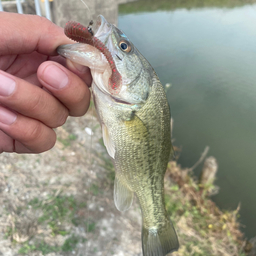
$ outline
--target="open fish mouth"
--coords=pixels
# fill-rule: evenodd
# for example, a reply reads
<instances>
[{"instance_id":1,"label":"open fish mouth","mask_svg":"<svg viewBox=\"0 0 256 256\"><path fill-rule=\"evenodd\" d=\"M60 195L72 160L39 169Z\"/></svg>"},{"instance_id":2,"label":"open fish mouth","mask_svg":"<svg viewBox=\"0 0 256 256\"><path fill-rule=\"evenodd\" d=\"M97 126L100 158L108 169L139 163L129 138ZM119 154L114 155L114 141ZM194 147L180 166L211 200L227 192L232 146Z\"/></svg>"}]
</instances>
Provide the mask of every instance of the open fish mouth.
<instances>
[{"instance_id":1,"label":"open fish mouth","mask_svg":"<svg viewBox=\"0 0 256 256\"><path fill-rule=\"evenodd\" d=\"M107 45L105 46L112 31L112 25L106 21L106 19L101 15L99 15L96 21L96 24L94 25L92 20L87 28L82 25L75 32L75 26L81 25L79 23L70 21L66 24L64 32L70 38L78 43L62 45L57 48L57 52L62 56L76 63L86 66L91 67L89 68L99 72L103 72L108 67L107 62L108 62L104 55L103 51L95 46L95 42L85 42L82 37L86 37L90 39L89 37L98 39L102 42L107 49L110 49ZM77 37L74 36L78 30L86 30L84 34ZM73 27L73 32L72 30L67 32L67 26ZM70 26L69 23L73 24Z\"/></svg>"},{"instance_id":2,"label":"open fish mouth","mask_svg":"<svg viewBox=\"0 0 256 256\"><path fill-rule=\"evenodd\" d=\"M100 53L104 55L109 65L106 65L107 72L104 71L103 77L104 83L100 83L100 86L106 84L100 89L104 89L112 95L118 96L122 87L122 78L116 66L114 58L116 54L115 45L113 44L111 35L113 34L113 25L107 22L104 17L100 15L97 20L96 27L96 33L93 32L92 27L93 22L91 21L88 27L86 27L81 24L77 22L71 21L67 22L64 31L67 37L77 42L89 45L95 48L92 52L96 52L96 49L100 51ZM59 47L58 52L65 57L69 58L75 62L83 65L82 61L78 62L73 58L72 53L73 49L67 56L67 51L71 49L68 45L63 47ZM90 66L90 57L84 65L88 66L92 69L97 69L95 64ZM75 53L77 57L86 54L86 53L80 50L79 54Z\"/></svg>"},{"instance_id":3,"label":"open fish mouth","mask_svg":"<svg viewBox=\"0 0 256 256\"><path fill-rule=\"evenodd\" d=\"M92 21L87 28L78 22L70 21L66 24L64 31L67 37L79 43L76 44L62 45L57 50L60 55L72 61L81 65L88 66L91 70L94 82L92 87L97 86L100 91L109 96L115 103L130 105L141 103L141 100L135 97L130 97L129 93L127 88L131 81L136 81L134 80L127 79L126 71L124 67L124 55L120 50L119 42L116 38L117 34L123 36L122 32L113 25L106 21L106 19L101 15L99 15L94 26ZM123 43L124 40L119 40Z\"/></svg>"},{"instance_id":4,"label":"open fish mouth","mask_svg":"<svg viewBox=\"0 0 256 256\"><path fill-rule=\"evenodd\" d=\"M94 34L94 36L98 38L101 42L105 44L106 38L111 34L112 30L112 25L109 23L107 21L102 15L99 15L96 21L96 26Z\"/></svg>"}]
</instances>

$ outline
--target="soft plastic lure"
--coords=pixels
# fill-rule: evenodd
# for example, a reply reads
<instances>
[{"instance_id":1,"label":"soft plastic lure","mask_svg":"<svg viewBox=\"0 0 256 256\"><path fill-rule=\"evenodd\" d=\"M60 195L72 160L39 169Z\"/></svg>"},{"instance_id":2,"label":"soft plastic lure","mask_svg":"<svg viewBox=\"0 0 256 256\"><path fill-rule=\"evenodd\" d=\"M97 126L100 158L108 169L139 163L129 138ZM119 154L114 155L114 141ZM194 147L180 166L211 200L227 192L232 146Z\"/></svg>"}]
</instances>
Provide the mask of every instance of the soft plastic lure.
<instances>
[{"instance_id":1,"label":"soft plastic lure","mask_svg":"<svg viewBox=\"0 0 256 256\"><path fill-rule=\"evenodd\" d=\"M103 53L107 60L111 68L112 72L112 74L109 79L109 89L112 94L117 94L120 92L122 83L121 82L121 76L117 69L113 59L112 55L105 45L97 38L93 36L93 32L91 28L92 23L91 21L88 27L86 27L79 23L72 21L68 21L70 22L67 22L63 32L67 35L66 36L75 41L81 43L83 43L91 45L96 48L101 52Z\"/></svg>"}]
</instances>

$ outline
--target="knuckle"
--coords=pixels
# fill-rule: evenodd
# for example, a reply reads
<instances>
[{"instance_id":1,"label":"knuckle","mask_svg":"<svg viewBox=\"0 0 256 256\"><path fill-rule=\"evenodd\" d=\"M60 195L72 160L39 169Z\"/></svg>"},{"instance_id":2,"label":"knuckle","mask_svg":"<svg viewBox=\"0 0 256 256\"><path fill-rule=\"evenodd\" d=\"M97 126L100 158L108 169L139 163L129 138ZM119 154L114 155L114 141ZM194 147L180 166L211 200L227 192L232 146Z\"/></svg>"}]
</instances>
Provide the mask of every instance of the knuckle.
<instances>
[{"instance_id":1,"label":"knuckle","mask_svg":"<svg viewBox=\"0 0 256 256\"><path fill-rule=\"evenodd\" d=\"M84 92L83 93L79 92L81 93L77 93L75 99L74 97L75 101L75 102L73 103L78 104L82 102L83 102L85 97Z\"/></svg>"},{"instance_id":2,"label":"knuckle","mask_svg":"<svg viewBox=\"0 0 256 256\"><path fill-rule=\"evenodd\" d=\"M47 102L43 100L43 95L42 93L38 93L36 94L35 94L32 101L31 100L31 104L29 104L30 106L30 111L35 112L36 112L41 109L44 109L46 103Z\"/></svg>"},{"instance_id":3,"label":"knuckle","mask_svg":"<svg viewBox=\"0 0 256 256\"><path fill-rule=\"evenodd\" d=\"M36 153L42 153L49 150L54 147L54 146L56 142L56 134L53 130L53 132L47 139L42 142L43 144L39 147L37 149L33 150L35 154Z\"/></svg>"},{"instance_id":4,"label":"knuckle","mask_svg":"<svg viewBox=\"0 0 256 256\"><path fill-rule=\"evenodd\" d=\"M52 129L44 127L44 125L39 122L37 122L34 124L29 126L29 129L25 130L27 131L22 133L22 139L20 139L20 141L26 148L30 149L31 152L36 153L41 153L49 150L55 145L56 141L56 134Z\"/></svg>"},{"instance_id":5,"label":"knuckle","mask_svg":"<svg viewBox=\"0 0 256 256\"><path fill-rule=\"evenodd\" d=\"M49 150L54 147L54 146L56 142L57 137L56 139L56 134L53 130L53 138L52 138L48 141L48 145L46 147L46 151Z\"/></svg>"},{"instance_id":6,"label":"knuckle","mask_svg":"<svg viewBox=\"0 0 256 256\"><path fill-rule=\"evenodd\" d=\"M42 25L43 26L47 26L45 25L51 26L51 22L46 18L42 16L37 16L37 15L34 17L32 18L38 19L38 23Z\"/></svg>"},{"instance_id":7,"label":"knuckle","mask_svg":"<svg viewBox=\"0 0 256 256\"><path fill-rule=\"evenodd\" d=\"M23 140L24 142L37 141L40 139L43 134L43 125L39 122L35 122L34 124L29 126L29 129L24 130L23 136Z\"/></svg>"},{"instance_id":8,"label":"knuckle","mask_svg":"<svg viewBox=\"0 0 256 256\"><path fill-rule=\"evenodd\" d=\"M52 127L55 128L56 128L63 125L63 123L64 125L69 115L69 113L67 109L66 108L63 112L62 110L60 116L59 114L54 126Z\"/></svg>"},{"instance_id":9,"label":"knuckle","mask_svg":"<svg viewBox=\"0 0 256 256\"><path fill-rule=\"evenodd\" d=\"M72 93L72 97L69 97L69 104L70 106L74 106L74 107L78 106L84 102L86 96L86 92L83 87L79 85L76 85L76 90Z\"/></svg>"},{"instance_id":10,"label":"knuckle","mask_svg":"<svg viewBox=\"0 0 256 256\"><path fill-rule=\"evenodd\" d=\"M75 109L77 110L73 111L70 112L70 116L77 117L79 117L85 115L88 109L88 106L87 105L82 107L80 105L80 109Z\"/></svg>"},{"instance_id":11,"label":"knuckle","mask_svg":"<svg viewBox=\"0 0 256 256\"><path fill-rule=\"evenodd\" d=\"M72 107L68 108L70 109L70 115L73 116L82 116L87 112L90 102L90 94L89 94L85 92L78 94L73 97L73 104L68 105Z\"/></svg>"}]
</instances>

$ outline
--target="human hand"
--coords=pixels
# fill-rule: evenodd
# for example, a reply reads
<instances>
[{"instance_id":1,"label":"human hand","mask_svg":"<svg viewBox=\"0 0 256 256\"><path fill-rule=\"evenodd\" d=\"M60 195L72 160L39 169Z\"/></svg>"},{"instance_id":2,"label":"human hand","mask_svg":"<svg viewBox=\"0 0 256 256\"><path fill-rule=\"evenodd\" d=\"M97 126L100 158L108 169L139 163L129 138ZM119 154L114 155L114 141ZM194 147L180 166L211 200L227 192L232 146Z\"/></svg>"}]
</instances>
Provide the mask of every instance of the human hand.
<instances>
[{"instance_id":1,"label":"human hand","mask_svg":"<svg viewBox=\"0 0 256 256\"><path fill-rule=\"evenodd\" d=\"M88 68L80 66L74 66L71 62L67 62L61 57L57 55L56 48L62 44L72 43L64 34L62 29L46 19L38 16L0 12L0 29L1 33L0 48L0 153L5 152L30 153L39 153L48 150L53 147L56 141L56 135L53 129L64 124L68 116L81 116L86 113L90 102L90 92L88 87L91 83L91 76Z\"/></svg>"}]
</instances>

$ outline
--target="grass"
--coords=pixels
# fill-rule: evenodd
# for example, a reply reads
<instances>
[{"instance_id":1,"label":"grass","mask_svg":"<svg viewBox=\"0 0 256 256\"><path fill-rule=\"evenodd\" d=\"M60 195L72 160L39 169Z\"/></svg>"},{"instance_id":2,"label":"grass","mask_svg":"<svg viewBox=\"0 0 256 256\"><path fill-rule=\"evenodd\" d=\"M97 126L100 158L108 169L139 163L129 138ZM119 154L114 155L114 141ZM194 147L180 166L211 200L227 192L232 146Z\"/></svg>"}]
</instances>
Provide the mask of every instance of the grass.
<instances>
[{"instance_id":1,"label":"grass","mask_svg":"<svg viewBox=\"0 0 256 256\"><path fill-rule=\"evenodd\" d=\"M64 236L64 235L68 234L68 232L64 230L64 229L59 223L74 216L79 206L74 197L72 196L63 196L57 195L59 196L49 196L47 200L45 201L41 201L37 198L35 198L29 202L29 205L34 209L39 209L42 211L42 215L38 218L38 223L41 224L48 224L51 229L51 236L55 236L59 234Z\"/></svg>"},{"instance_id":2,"label":"grass","mask_svg":"<svg viewBox=\"0 0 256 256\"><path fill-rule=\"evenodd\" d=\"M37 220L38 224L43 227L47 226L51 230L50 234L53 238L58 235L67 236L67 237L62 246L54 245L49 245L43 240L38 239L32 243L28 241L22 244L22 246L19 250L20 254L24 255L32 252L39 251L44 255L53 252L69 252L75 249L79 242L85 242L84 238L75 235L70 231L60 224L65 222L65 226L72 224L76 226L84 222L84 227L88 228L88 232L94 232L96 224L92 221L88 222L85 222L83 217L77 216L78 210L84 209L87 205L83 202L78 202L73 196L59 195L50 195L46 200L42 200L36 197L30 201L28 205L32 209L36 211L40 211L41 213ZM6 230L6 238L12 235L13 230L10 228Z\"/></svg>"},{"instance_id":3,"label":"grass","mask_svg":"<svg viewBox=\"0 0 256 256\"><path fill-rule=\"evenodd\" d=\"M42 252L43 256L44 255L54 252L58 252L61 251L61 247L57 246L51 246L47 244L44 242L40 242L35 244L31 244L31 245L27 242L19 249L18 253L24 255L29 254L27 253L38 251Z\"/></svg>"},{"instance_id":4,"label":"grass","mask_svg":"<svg viewBox=\"0 0 256 256\"><path fill-rule=\"evenodd\" d=\"M243 249L243 236L239 229L239 224L238 220L239 214L239 208L233 211L222 211L209 199L209 190L212 187L203 187L195 181L191 172L186 169L182 169L173 161L169 163L165 181L165 198L166 208L177 228L181 245L178 252L173 253L173 256L187 256L191 255L196 256L201 256L206 255L217 256L222 255L245 256Z\"/></svg>"},{"instance_id":5,"label":"grass","mask_svg":"<svg viewBox=\"0 0 256 256\"><path fill-rule=\"evenodd\" d=\"M94 232L94 231L96 227L96 223L91 220L87 220L86 222L85 220L86 230L88 232Z\"/></svg>"},{"instance_id":6,"label":"grass","mask_svg":"<svg viewBox=\"0 0 256 256\"><path fill-rule=\"evenodd\" d=\"M39 251L44 255L54 252L70 252L74 250L79 242L85 242L85 239L81 239L80 237L73 235L72 235L68 238L67 238L62 246L52 246L42 241L38 242L37 242L34 244L29 244L29 242L27 242L19 249L18 253L24 255L25 255L32 252Z\"/></svg>"},{"instance_id":7,"label":"grass","mask_svg":"<svg viewBox=\"0 0 256 256\"><path fill-rule=\"evenodd\" d=\"M62 143L64 147L69 147L71 144L73 140L74 142L77 138L78 137L74 134L69 134L67 138L61 138L59 137L56 139Z\"/></svg>"},{"instance_id":8,"label":"grass","mask_svg":"<svg viewBox=\"0 0 256 256\"><path fill-rule=\"evenodd\" d=\"M90 188L90 190L94 196L96 196L100 194L101 193L102 193L99 188L97 184L92 184Z\"/></svg>"},{"instance_id":9,"label":"grass","mask_svg":"<svg viewBox=\"0 0 256 256\"><path fill-rule=\"evenodd\" d=\"M62 246L61 248L63 252L69 252L75 249L76 246L79 241L81 241L81 239L77 236L73 235L67 239L66 240ZM86 241L82 239L82 242Z\"/></svg>"},{"instance_id":10,"label":"grass","mask_svg":"<svg viewBox=\"0 0 256 256\"><path fill-rule=\"evenodd\" d=\"M14 232L16 231L12 229L14 228L10 227L12 226L8 226L5 231L4 236L5 239L9 238L7 237L12 237Z\"/></svg>"}]
</instances>

